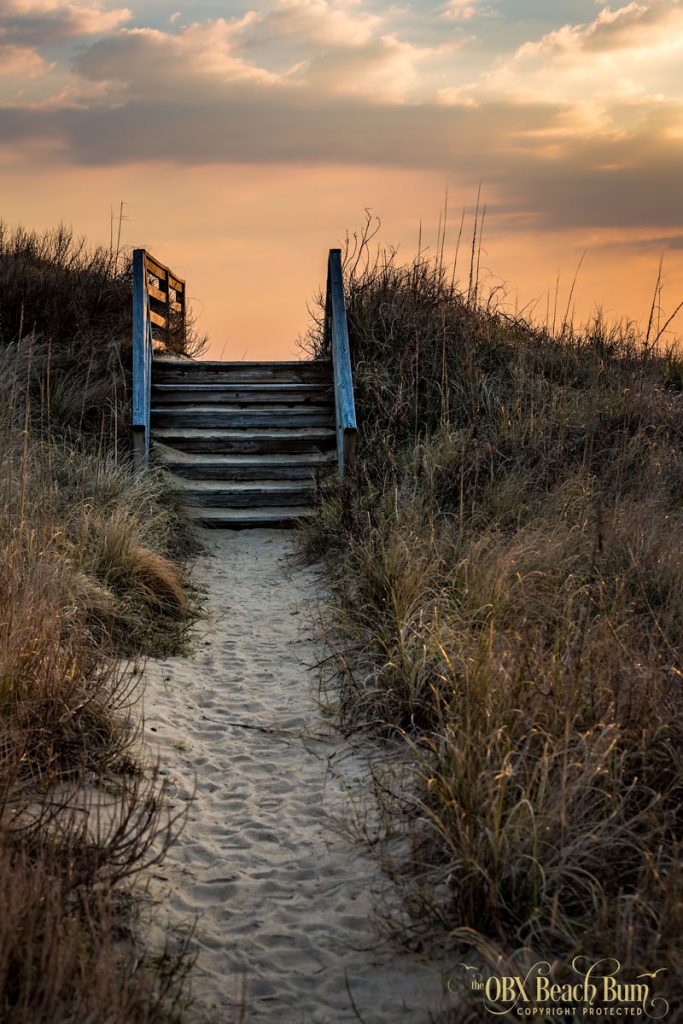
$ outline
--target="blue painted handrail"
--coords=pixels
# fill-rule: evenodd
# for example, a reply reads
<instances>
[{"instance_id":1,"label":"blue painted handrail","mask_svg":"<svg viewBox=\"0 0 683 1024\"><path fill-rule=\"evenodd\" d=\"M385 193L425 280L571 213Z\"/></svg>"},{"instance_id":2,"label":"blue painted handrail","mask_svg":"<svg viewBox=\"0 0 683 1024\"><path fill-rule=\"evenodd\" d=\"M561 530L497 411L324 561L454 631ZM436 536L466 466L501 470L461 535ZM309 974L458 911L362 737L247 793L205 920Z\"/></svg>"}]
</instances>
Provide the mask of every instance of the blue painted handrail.
<instances>
[{"instance_id":1,"label":"blue painted handrail","mask_svg":"<svg viewBox=\"0 0 683 1024\"><path fill-rule=\"evenodd\" d=\"M152 349L152 326L147 279L146 254L144 249L135 249L133 255L133 328L132 351L132 424L134 459L138 467L146 464L149 451L151 388Z\"/></svg>"},{"instance_id":2,"label":"blue painted handrail","mask_svg":"<svg viewBox=\"0 0 683 1024\"><path fill-rule=\"evenodd\" d=\"M175 335L184 343L186 319L186 291L185 282L179 278L167 267L143 249L135 249L133 255L133 340L132 367L133 383L132 406L132 423L134 458L137 466L143 466L147 463L149 451L152 362L153 352L153 327L161 334L161 340L169 345Z\"/></svg>"},{"instance_id":3,"label":"blue painted handrail","mask_svg":"<svg viewBox=\"0 0 683 1024\"><path fill-rule=\"evenodd\" d=\"M329 253L324 328L325 342L332 354L335 400L338 464L338 472L341 479L352 466L355 454L357 429L348 333L340 249L331 249Z\"/></svg>"}]
</instances>

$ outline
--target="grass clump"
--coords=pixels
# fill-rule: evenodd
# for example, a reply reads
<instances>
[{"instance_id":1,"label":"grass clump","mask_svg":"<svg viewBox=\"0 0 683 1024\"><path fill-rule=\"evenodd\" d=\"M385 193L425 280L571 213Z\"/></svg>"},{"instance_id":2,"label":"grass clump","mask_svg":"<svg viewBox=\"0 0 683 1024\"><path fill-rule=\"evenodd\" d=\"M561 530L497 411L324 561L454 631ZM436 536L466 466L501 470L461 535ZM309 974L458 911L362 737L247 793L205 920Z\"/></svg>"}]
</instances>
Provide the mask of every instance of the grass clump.
<instances>
[{"instance_id":1,"label":"grass clump","mask_svg":"<svg viewBox=\"0 0 683 1024\"><path fill-rule=\"evenodd\" d=\"M40 236L0 229L0 758L0 1022L24 1024L86 1021L105 1024L167 1024L180 1020L188 1004L186 949L151 952L141 938L134 881L152 864L159 863L181 824L169 815L158 775L145 771L133 712L140 688L135 658L184 650L199 605L185 566L195 547L176 498L159 471L134 472L128 436L131 283L129 262L103 250L89 251L63 230Z\"/></svg>"},{"instance_id":2,"label":"grass clump","mask_svg":"<svg viewBox=\"0 0 683 1024\"><path fill-rule=\"evenodd\" d=\"M104 437L108 448L127 447L130 418L132 320L132 258L126 253L102 247L91 248L64 226L41 234L19 228L12 230L0 221L0 353L0 386L13 397L20 411L30 404L34 414L34 424L53 434L77 437L82 434ZM206 338L197 333L189 310L182 332L171 332L167 349L175 355L198 355L206 345Z\"/></svg>"},{"instance_id":3,"label":"grass clump","mask_svg":"<svg viewBox=\"0 0 683 1024\"><path fill-rule=\"evenodd\" d=\"M612 956L635 974L665 965L662 988L675 1008L683 993L683 887L680 867L683 795L683 540L683 406L675 372L680 357L643 342L633 324L609 328L598 318L581 332L565 321L560 331L534 326L460 292L441 262L422 255L403 266L390 251L371 256L364 241L346 254L347 307L359 429L359 458L354 474L326 497L304 540L313 555L328 551L336 608L329 641L335 646L340 716L348 728L366 725L403 734L416 780L408 793L379 795L389 820L406 828L412 852L392 866L407 888L408 932L417 942L437 938L442 945L467 936L488 955L513 956L522 946L549 960ZM322 338L312 333L314 350L324 355Z\"/></svg>"}]
</instances>

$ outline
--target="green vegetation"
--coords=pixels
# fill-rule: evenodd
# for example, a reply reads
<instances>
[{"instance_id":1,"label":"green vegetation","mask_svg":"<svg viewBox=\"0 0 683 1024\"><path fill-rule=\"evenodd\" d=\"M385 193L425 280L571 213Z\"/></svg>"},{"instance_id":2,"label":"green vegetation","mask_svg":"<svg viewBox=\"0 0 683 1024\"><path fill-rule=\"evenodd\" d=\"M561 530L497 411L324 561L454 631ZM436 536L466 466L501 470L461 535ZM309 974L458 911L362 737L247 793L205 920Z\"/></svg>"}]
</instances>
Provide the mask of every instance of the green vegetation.
<instances>
[{"instance_id":1,"label":"green vegetation","mask_svg":"<svg viewBox=\"0 0 683 1024\"><path fill-rule=\"evenodd\" d=\"M441 261L421 256L402 266L391 251L370 255L367 237L349 246L345 261L348 317L359 427L359 457L355 475L322 496L317 516L304 537L310 555L326 557L336 606L329 631L339 712L346 728L363 726L404 736L413 782L377 790L388 832L404 839L385 848L395 875L406 888L405 940L461 954L467 942L486 958L521 956L521 947L548 959L613 956L638 973L666 966L657 986L677 1007L683 994L683 876L681 870L683 787L683 406L679 357L628 325L609 328L598 318L585 329L536 327L478 300L475 268L468 295L460 291ZM312 332L313 349L322 353L321 336Z\"/></svg>"},{"instance_id":2,"label":"green vegetation","mask_svg":"<svg viewBox=\"0 0 683 1024\"><path fill-rule=\"evenodd\" d=\"M142 869L161 858L180 824L165 811L162 788L153 772L142 772L133 715L137 684L134 656L181 649L198 606L183 563L192 550L188 532L164 480L154 472L134 473L128 449L131 276L129 262L105 250L90 252L63 230L43 236L0 229L0 716L0 900L0 1021L10 1024L68 1021L137 1024L177 1020L185 1003L185 952L146 952L137 924L132 884Z\"/></svg>"}]
</instances>

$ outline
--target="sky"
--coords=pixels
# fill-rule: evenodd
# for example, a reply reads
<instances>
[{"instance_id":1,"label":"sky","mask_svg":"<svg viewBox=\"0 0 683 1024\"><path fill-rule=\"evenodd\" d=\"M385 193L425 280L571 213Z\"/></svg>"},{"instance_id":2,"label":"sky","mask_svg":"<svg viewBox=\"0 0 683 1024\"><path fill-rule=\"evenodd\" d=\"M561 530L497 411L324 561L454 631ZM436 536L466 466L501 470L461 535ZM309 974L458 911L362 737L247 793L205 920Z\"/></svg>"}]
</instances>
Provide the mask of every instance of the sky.
<instances>
[{"instance_id":1,"label":"sky","mask_svg":"<svg viewBox=\"0 0 683 1024\"><path fill-rule=\"evenodd\" d=\"M423 245L434 247L447 194L446 252L453 253L463 209L469 231L479 189L486 208L481 277L507 307L544 319L558 297L562 309L580 263L573 299L579 321L600 307L609 318L631 318L646 324L660 258L663 262L662 310L669 312L683 297L683 0L413 0L245 0L130 0L126 6L102 0L0 0L0 219L40 230L65 223L94 243L109 244L112 216L123 202L122 243L145 247L188 281L188 297L214 358L293 358L308 321L308 305L324 278L326 252L362 225L367 208L381 220L380 238L410 259L421 229Z\"/></svg>"}]
</instances>

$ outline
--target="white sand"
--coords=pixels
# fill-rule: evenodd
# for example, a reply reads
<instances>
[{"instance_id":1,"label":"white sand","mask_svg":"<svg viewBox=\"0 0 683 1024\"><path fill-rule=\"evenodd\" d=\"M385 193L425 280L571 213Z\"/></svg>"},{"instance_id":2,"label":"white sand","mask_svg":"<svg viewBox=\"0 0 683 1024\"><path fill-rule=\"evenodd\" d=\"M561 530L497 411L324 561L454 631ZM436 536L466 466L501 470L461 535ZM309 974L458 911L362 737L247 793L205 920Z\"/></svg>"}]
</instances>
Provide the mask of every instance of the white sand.
<instances>
[{"instance_id":1,"label":"white sand","mask_svg":"<svg viewBox=\"0 0 683 1024\"><path fill-rule=\"evenodd\" d=\"M290 1024L338 1024L359 1020L352 1009L345 978L366 1024L425 1024L444 1007L441 977L436 968L382 946L373 925L373 892L382 881L381 870L367 851L334 831L330 819L343 814L350 780L357 778L363 762L319 714L314 698L316 675L309 668L321 654L307 634L312 632L311 599L316 597L313 571L291 565L292 536L286 532L261 530L201 535L209 553L198 561L195 577L208 589L210 616L194 656L148 663L146 671L145 734L172 784L175 802L186 801L197 783L185 831L170 852L153 889L159 908L181 927L197 915L195 992L217 1022L229 1024L243 982L247 989L248 1021Z\"/></svg>"}]
</instances>

